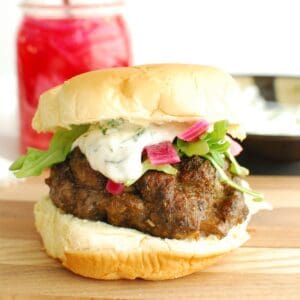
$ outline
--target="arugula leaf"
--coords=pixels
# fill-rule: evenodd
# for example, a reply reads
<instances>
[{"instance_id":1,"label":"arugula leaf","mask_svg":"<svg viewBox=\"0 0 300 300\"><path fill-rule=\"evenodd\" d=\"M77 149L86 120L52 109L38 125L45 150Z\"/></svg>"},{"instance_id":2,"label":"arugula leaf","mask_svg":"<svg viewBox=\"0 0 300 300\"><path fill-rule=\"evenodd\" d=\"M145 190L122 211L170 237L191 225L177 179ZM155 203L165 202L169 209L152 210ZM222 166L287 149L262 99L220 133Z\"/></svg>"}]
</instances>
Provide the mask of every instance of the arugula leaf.
<instances>
[{"instance_id":1,"label":"arugula leaf","mask_svg":"<svg viewBox=\"0 0 300 300\"><path fill-rule=\"evenodd\" d=\"M226 134L228 130L228 126L229 124L228 120L221 120L223 121L219 121L215 123L214 124L214 135L215 135L217 139L221 139L225 138Z\"/></svg>"},{"instance_id":2,"label":"arugula leaf","mask_svg":"<svg viewBox=\"0 0 300 300\"><path fill-rule=\"evenodd\" d=\"M218 164L220 166L221 166L223 169L225 165L224 158L224 154L214 151L211 151L210 154L213 158Z\"/></svg>"},{"instance_id":3,"label":"arugula leaf","mask_svg":"<svg viewBox=\"0 0 300 300\"><path fill-rule=\"evenodd\" d=\"M211 155L207 154L207 155L202 156L211 162L211 163L216 169L219 175L221 180L234 188L244 193L246 193L254 197L254 201L261 201L263 200L263 196L262 194L249 189L242 186L238 184L228 177L226 173L219 165L214 159Z\"/></svg>"},{"instance_id":4,"label":"arugula leaf","mask_svg":"<svg viewBox=\"0 0 300 300\"><path fill-rule=\"evenodd\" d=\"M20 169L24 163L26 159L26 155L24 155L20 156L10 167L9 170L14 171ZM28 148L28 150L29 152L31 148Z\"/></svg>"},{"instance_id":5,"label":"arugula leaf","mask_svg":"<svg viewBox=\"0 0 300 300\"><path fill-rule=\"evenodd\" d=\"M210 151L214 151L216 152L223 153L227 151L230 147L230 143L227 141L221 140L215 143L210 143L209 147Z\"/></svg>"},{"instance_id":6,"label":"arugula leaf","mask_svg":"<svg viewBox=\"0 0 300 300\"><path fill-rule=\"evenodd\" d=\"M230 147L230 143L225 139L228 126L228 120L218 121L218 122L214 123L213 131L207 133L201 136L199 140L194 142L186 142L178 138L177 139L176 145L179 152L184 154L189 157L194 155L198 155L202 156L208 153L210 153L216 162L223 168L224 166L224 158L225 158L224 154Z\"/></svg>"},{"instance_id":7,"label":"arugula leaf","mask_svg":"<svg viewBox=\"0 0 300 300\"><path fill-rule=\"evenodd\" d=\"M66 157L71 150L72 145L74 141L88 129L88 125L81 125L79 126L72 126L71 130L61 129L56 132L53 137L50 143L48 150L45 151L33 148L28 148L27 154L22 156L18 159L10 166L10 170L14 172L14 175L18 178L33 176L37 176L41 174L43 170L57 163L64 161Z\"/></svg>"},{"instance_id":8,"label":"arugula leaf","mask_svg":"<svg viewBox=\"0 0 300 300\"><path fill-rule=\"evenodd\" d=\"M150 160L146 159L148 160L143 161L142 166L143 170L141 176L143 176L146 172L150 170L154 170L163 172L167 174L174 175L177 173L177 169L173 167L169 164L160 165L156 166L151 164ZM139 179L134 179L132 180L128 180L125 184L125 186L129 186L136 182Z\"/></svg>"},{"instance_id":9,"label":"arugula leaf","mask_svg":"<svg viewBox=\"0 0 300 300\"><path fill-rule=\"evenodd\" d=\"M245 168L239 165L235 158L230 151L230 142L226 139L226 135L228 128L228 120L224 120L215 123L212 131L202 135L197 142L186 142L181 140L177 138L176 146L179 152L189 157L193 155L198 155L203 157L210 161L217 171L220 177L221 181L225 182L229 185L238 190L251 195L254 197L254 201L260 201L264 198L261 194L241 186L229 177L224 170L225 164L225 157L230 161L230 167L229 171L234 174L240 176L245 176L249 174L249 171ZM202 145L206 145L205 147Z\"/></svg>"},{"instance_id":10,"label":"arugula leaf","mask_svg":"<svg viewBox=\"0 0 300 300\"><path fill-rule=\"evenodd\" d=\"M245 176L249 175L249 170L247 168L240 166L236 159L235 158L230 151L226 151L225 154L225 155L229 160L231 162L230 171L232 173L239 176Z\"/></svg>"},{"instance_id":11,"label":"arugula leaf","mask_svg":"<svg viewBox=\"0 0 300 300\"><path fill-rule=\"evenodd\" d=\"M177 148L180 152L185 154L186 156L190 157L194 155L203 155L209 152L209 147L206 141L203 140L199 140L195 142L186 142L180 139L177 139L176 144Z\"/></svg>"},{"instance_id":12,"label":"arugula leaf","mask_svg":"<svg viewBox=\"0 0 300 300\"><path fill-rule=\"evenodd\" d=\"M169 164L165 164L156 166L151 164L150 159L149 161L148 159L143 162L143 174L147 172L149 170L154 170L163 172L167 174L173 175L177 174L177 169L173 167Z\"/></svg>"},{"instance_id":13,"label":"arugula leaf","mask_svg":"<svg viewBox=\"0 0 300 300\"><path fill-rule=\"evenodd\" d=\"M212 145L219 142L225 138L228 128L228 122L227 120L223 120L215 123L214 124L213 131L209 132L202 136L201 135L201 139L205 140L208 144Z\"/></svg>"}]
</instances>

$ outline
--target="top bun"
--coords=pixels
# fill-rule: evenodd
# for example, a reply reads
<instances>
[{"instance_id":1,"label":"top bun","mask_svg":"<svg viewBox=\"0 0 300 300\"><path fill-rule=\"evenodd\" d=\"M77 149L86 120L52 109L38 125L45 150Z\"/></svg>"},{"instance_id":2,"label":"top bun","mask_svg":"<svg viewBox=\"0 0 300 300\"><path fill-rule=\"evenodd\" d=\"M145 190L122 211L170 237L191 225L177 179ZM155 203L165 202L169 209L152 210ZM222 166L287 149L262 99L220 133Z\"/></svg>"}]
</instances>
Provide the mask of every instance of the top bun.
<instances>
[{"instance_id":1,"label":"top bun","mask_svg":"<svg viewBox=\"0 0 300 300\"><path fill-rule=\"evenodd\" d=\"M41 95L37 111L32 122L33 128L39 132L55 131L59 128L67 128L71 125L93 123L110 119L122 118L133 123L145 125L152 123L161 124L167 122L192 122L204 118L211 122L227 118L231 124L238 124L237 120L233 118L234 106L238 88L231 76L218 69L206 66L177 64L159 64L157 65L149 65L99 70L81 74L46 92Z\"/></svg>"}]
</instances>

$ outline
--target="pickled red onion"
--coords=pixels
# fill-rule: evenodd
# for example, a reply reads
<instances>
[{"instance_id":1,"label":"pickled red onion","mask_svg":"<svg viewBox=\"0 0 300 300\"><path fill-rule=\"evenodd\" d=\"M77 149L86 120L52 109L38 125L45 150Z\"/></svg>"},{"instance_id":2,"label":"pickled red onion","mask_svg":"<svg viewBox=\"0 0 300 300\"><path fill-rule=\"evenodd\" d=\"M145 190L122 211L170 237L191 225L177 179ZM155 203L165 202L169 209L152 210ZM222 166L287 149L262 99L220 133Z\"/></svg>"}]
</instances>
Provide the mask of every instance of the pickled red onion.
<instances>
[{"instance_id":1,"label":"pickled red onion","mask_svg":"<svg viewBox=\"0 0 300 300\"><path fill-rule=\"evenodd\" d=\"M160 143L145 147L146 152L149 159L152 165L157 165L170 164L180 162L180 159L175 148L174 147L171 142L162 142Z\"/></svg>"},{"instance_id":2,"label":"pickled red onion","mask_svg":"<svg viewBox=\"0 0 300 300\"><path fill-rule=\"evenodd\" d=\"M228 139L230 143L230 147L229 149L232 155L235 156L239 155L242 151L243 149L241 145L229 136L227 134L227 139Z\"/></svg>"},{"instance_id":3,"label":"pickled red onion","mask_svg":"<svg viewBox=\"0 0 300 300\"><path fill-rule=\"evenodd\" d=\"M120 183L117 183L113 181L110 179L108 179L106 186L106 190L110 193L114 195L118 195L122 193L124 189L124 185Z\"/></svg>"},{"instance_id":4,"label":"pickled red onion","mask_svg":"<svg viewBox=\"0 0 300 300\"><path fill-rule=\"evenodd\" d=\"M185 131L179 135L177 136L181 139L189 142L194 141L201 135L205 132L206 132L209 127L209 123L208 122L204 120L200 120L194 124Z\"/></svg>"}]
</instances>

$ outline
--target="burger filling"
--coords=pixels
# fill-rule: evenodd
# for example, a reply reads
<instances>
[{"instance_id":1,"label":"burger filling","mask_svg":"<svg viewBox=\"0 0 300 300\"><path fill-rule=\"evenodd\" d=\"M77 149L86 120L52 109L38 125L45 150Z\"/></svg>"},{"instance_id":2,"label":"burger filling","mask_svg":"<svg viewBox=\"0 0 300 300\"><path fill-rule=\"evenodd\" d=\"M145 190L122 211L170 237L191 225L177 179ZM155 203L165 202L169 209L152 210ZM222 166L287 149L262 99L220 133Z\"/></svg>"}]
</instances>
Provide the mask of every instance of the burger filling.
<instances>
[{"instance_id":1,"label":"burger filling","mask_svg":"<svg viewBox=\"0 0 300 300\"><path fill-rule=\"evenodd\" d=\"M134 228L158 237L182 239L202 236L215 235L222 239L233 226L244 222L249 212L244 200L244 192L252 195L255 202L263 199L260 194L244 187L241 183L240 178L247 175L248 171L237 163L235 157L241 150L241 146L227 135L228 121L221 121L211 125L203 119L191 126L174 124L143 127L118 119L106 121L99 124L74 126L67 130L58 130L54 136L47 151L29 148L27 154L18 159L11 167L17 177L39 175L46 167L51 167L50 177L46 181L50 188L50 197L56 206L66 212L83 219L103 221L113 225Z\"/></svg>"},{"instance_id":2,"label":"burger filling","mask_svg":"<svg viewBox=\"0 0 300 300\"><path fill-rule=\"evenodd\" d=\"M147 172L133 184L125 188L123 192L118 195L113 195L106 190L107 178L99 172L92 169L86 158L79 149L75 148L70 154L65 162L52 166L50 177L46 181L50 188L50 196L55 205L64 211L80 218L103 221L113 225L134 228L153 235L165 238L173 238L182 239L190 237L206 236L212 234L222 237L226 235L230 228L244 221L248 213L248 209L245 204L243 194L230 186L221 182L215 169L209 161L197 156L183 158L180 163L174 165L177 171L176 175L171 175L158 171L151 170Z\"/></svg>"}]
</instances>

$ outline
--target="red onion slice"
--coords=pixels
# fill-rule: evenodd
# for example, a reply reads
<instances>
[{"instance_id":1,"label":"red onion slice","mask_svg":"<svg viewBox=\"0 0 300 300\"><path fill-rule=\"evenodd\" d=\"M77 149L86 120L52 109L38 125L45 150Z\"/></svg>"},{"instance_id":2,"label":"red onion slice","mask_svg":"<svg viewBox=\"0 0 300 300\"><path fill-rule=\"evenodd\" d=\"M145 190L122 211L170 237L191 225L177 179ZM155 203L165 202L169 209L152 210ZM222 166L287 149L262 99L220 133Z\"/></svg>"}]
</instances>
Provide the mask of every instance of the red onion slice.
<instances>
[{"instance_id":1,"label":"red onion slice","mask_svg":"<svg viewBox=\"0 0 300 300\"><path fill-rule=\"evenodd\" d=\"M122 193L124 189L124 185L120 183L117 183L113 181L110 179L108 179L106 186L106 190L110 193L114 195L118 195Z\"/></svg>"},{"instance_id":2,"label":"red onion slice","mask_svg":"<svg viewBox=\"0 0 300 300\"><path fill-rule=\"evenodd\" d=\"M157 165L170 164L180 162L180 159L175 148L174 147L171 142L161 142L161 143L145 147L146 152L149 159L152 165Z\"/></svg>"},{"instance_id":3,"label":"red onion slice","mask_svg":"<svg viewBox=\"0 0 300 300\"><path fill-rule=\"evenodd\" d=\"M229 136L227 134L227 139L229 140L230 144L230 151L233 156L235 156L239 155L242 151L243 149L241 145Z\"/></svg>"},{"instance_id":4,"label":"red onion slice","mask_svg":"<svg viewBox=\"0 0 300 300\"><path fill-rule=\"evenodd\" d=\"M197 140L198 137L207 131L209 127L209 123L205 120L200 120L194 124L189 128L178 136L181 139L189 142Z\"/></svg>"}]
</instances>

